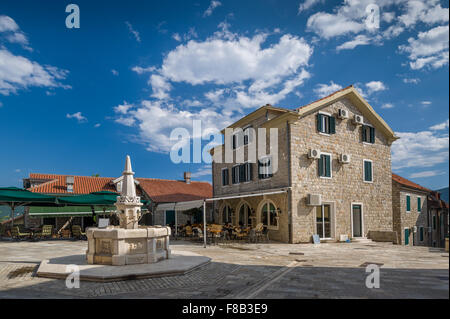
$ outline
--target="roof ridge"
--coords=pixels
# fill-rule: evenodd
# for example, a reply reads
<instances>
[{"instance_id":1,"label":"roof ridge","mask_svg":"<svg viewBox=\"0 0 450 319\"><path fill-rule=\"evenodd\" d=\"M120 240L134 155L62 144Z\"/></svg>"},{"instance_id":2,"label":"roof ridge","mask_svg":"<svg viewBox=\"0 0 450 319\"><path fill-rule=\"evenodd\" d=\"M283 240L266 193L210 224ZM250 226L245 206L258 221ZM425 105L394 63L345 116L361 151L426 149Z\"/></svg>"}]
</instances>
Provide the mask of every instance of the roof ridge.
<instances>
[{"instance_id":1,"label":"roof ridge","mask_svg":"<svg viewBox=\"0 0 450 319\"><path fill-rule=\"evenodd\" d=\"M392 176L395 181L403 185L411 187L418 189L425 190L431 192L432 192L432 190L420 185L397 174L393 173L392 172ZM409 183L410 185L406 184ZM408 183L405 183L406 182Z\"/></svg>"}]
</instances>

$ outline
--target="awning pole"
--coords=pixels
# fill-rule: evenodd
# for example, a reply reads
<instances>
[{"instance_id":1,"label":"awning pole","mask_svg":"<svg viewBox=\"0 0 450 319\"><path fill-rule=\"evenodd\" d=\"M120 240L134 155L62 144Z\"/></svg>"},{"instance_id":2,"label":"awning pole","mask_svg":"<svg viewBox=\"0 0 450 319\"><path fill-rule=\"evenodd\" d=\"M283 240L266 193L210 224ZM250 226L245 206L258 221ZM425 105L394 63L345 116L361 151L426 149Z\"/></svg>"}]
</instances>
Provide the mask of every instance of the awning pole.
<instances>
[{"instance_id":1,"label":"awning pole","mask_svg":"<svg viewBox=\"0 0 450 319\"><path fill-rule=\"evenodd\" d=\"M14 202L12 202L11 207L11 229L14 225L14 213L15 207Z\"/></svg>"},{"instance_id":2,"label":"awning pole","mask_svg":"<svg viewBox=\"0 0 450 319\"><path fill-rule=\"evenodd\" d=\"M203 218L204 228L203 226L204 230L203 232L204 242L204 248L206 248L207 243L206 234L207 236L206 231L206 202L204 199L203 204Z\"/></svg>"},{"instance_id":3,"label":"awning pole","mask_svg":"<svg viewBox=\"0 0 450 319\"><path fill-rule=\"evenodd\" d=\"M178 229L177 220L177 211L175 208L175 238L177 238L177 227Z\"/></svg>"}]
</instances>

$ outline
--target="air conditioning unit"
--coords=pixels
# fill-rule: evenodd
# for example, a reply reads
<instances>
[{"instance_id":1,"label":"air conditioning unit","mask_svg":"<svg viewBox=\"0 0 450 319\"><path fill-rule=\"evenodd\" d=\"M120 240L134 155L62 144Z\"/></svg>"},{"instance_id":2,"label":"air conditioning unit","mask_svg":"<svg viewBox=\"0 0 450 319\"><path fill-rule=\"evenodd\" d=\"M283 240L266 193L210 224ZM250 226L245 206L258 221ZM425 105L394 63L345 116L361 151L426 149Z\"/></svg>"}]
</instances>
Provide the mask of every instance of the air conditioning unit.
<instances>
[{"instance_id":1,"label":"air conditioning unit","mask_svg":"<svg viewBox=\"0 0 450 319\"><path fill-rule=\"evenodd\" d=\"M320 152L321 154L320 150L316 149L310 149L308 155L309 158L312 159L319 159L320 157Z\"/></svg>"},{"instance_id":2,"label":"air conditioning unit","mask_svg":"<svg viewBox=\"0 0 450 319\"><path fill-rule=\"evenodd\" d=\"M344 164L350 163L351 157L349 154L341 154L340 157L340 162Z\"/></svg>"},{"instance_id":3,"label":"air conditioning unit","mask_svg":"<svg viewBox=\"0 0 450 319\"><path fill-rule=\"evenodd\" d=\"M363 116L359 115L355 115L353 121L354 123L358 125L362 125L364 124L364 120Z\"/></svg>"},{"instance_id":4,"label":"air conditioning unit","mask_svg":"<svg viewBox=\"0 0 450 319\"><path fill-rule=\"evenodd\" d=\"M307 205L310 206L320 206L322 205L322 201L321 194L308 194L307 201Z\"/></svg>"},{"instance_id":5,"label":"air conditioning unit","mask_svg":"<svg viewBox=\"0 0 450 319\"><path fill-rule=\"evenodd\" d=\"M349 117L349 115L348 110L343 109L339 109L338 113L338 117L342 119L348 119Z\"/></svg>"}]
</instances>

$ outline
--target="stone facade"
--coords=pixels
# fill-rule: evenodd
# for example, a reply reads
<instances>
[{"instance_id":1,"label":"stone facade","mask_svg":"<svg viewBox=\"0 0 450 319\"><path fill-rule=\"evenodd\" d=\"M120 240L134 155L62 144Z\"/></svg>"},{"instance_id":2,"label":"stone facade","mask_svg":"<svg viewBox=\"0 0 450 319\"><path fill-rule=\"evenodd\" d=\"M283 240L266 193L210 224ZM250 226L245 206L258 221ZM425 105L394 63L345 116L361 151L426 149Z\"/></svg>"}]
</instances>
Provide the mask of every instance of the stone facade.
<instances>
[{"instance_id":1,"label":"stone facade","mask_svg":"<svg viewBox=\"0 0 450 319\"><path fill-rule=\"evenodd\" d=\"M393 215L393 228L397 235L397 243L404 245L407 243L409 245L414 245L427 246L429 241L430 231L428 226L427 215L428 211L427 204L427 192L405 187L394 181L392 181L392 185L393 193L392 197ZM407 210L407 195L410 199L410 211ZM419 203L418 198L420 198L421 206L420 212L418 207ZM408 239L404 239L406 234L409 234ZM422 231L422 236L420 235Z\"/></svg>"},{"instance_id":2,"label":"stone facade","mask_svg":"<svg viewBox=\"0 0 450 319\"><path fill-rule=\"evenodd\" d=\"M258 166L253 164L253 181L232 185L231 180L231 169L235 164L229 164L213 162L213 183L214 197L232 196L286 189L286 193L222 200L216 202L215 211L217 221L222 222L223 207L228 204L233 213L233 223L237 226L237 215L243 202L247 202L255 216L255 223L261 222L262 208L266 202L272 202L277 209L278 227L273 228L269 227L269 237L274 240L293 243L310 242L317 229L316 218L316 207L307 205L308 194L321 194L323 204L330 208L331 218L330 222L331 234L327 240L339 240L341 234L353 238L352 225L352 204L359 205L362 211L361 237L366 237L369 231L392 232L393 227L392 206L391 143L393 138L387 136L379 130L375 128L375 143L371 144L362 142L362 126L353 123L353 115L362 115L361 106L357 107L344 96L309 113L283 119L270 121L270 117L282 117L277 111L269 109L259 117L249 116L249 122L239 124L243 127L250 125L256 129L261 126L278 129L278 171L269 179L259 179L257 174ZM308 152L312 148L331 155L331 178L318 177L318 160L308 158ZM335 134L319 133L317 127L317 115L321 111L335 117ZM365 182L363 176L363 160L372 160L373 172L373 182ZM230 185L222 186L222 168L229 168ZM341 164L338 157L343 153L351 155L350 163ZM340 108L349 111L349 119L339 119L337 115ZM376 126L380 123L369 123L365 117L365 124ZM245 145L245 160L249 159Z\"/></svg>"}]
</instances>

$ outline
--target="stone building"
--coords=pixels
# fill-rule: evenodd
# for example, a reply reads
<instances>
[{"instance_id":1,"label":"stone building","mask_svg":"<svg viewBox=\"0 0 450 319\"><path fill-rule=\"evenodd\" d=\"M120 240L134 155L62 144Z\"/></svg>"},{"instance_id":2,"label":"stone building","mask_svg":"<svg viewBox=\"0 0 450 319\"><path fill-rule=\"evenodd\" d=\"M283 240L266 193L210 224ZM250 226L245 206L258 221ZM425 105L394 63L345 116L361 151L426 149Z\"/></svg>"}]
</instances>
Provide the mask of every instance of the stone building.
<instances>
[{"instance_id":1,"label":"stone building","mask_svg":"<svg viewBox=\"0 0 450 319\"><path fill-rule=\"evenodd\" d=\"M371 234L392 234L393 225L392 204L391 145L397 138L388 125L359 94L352 85L315 102L294 110L266 105L242 118L223 131L225 144L213 149L213 188L215 203L215 217L218 222L253 226L262 223L268 231L270 239L290 243L309 242L316 233L321 239L334 241L346 238L364 238ZM272 135L278 142L277 148L270 144L270 129L275 129ZM266 147L259 143L266 140Z\"/></svg>"},{"instance_id":2,"label":"stone building","mask_svg":"<svg viewBox=\"0 0 450 319\"><path fill-rule=\"evenodd\" d=\"M428 245L432 247L445 247L445 241L449 236L449 203L441 199L440 193L436 191L433 191L428 194L427 206L428 208L428 219L427 223L429 231Z\"/></svg>"},{"instance_id":3,"label":"stone building","mask_svg":"<svg viewBox=\"0 0 450 319\"><path fill-rule=\"evenodd\" d=\"M431 235L429 225L427 196L432 191L393 173L392 176L392 195L393 217L393 228L396 233L397 238L396 243L404 245L413 245L428 246L430 241Z\"/></svg>"}]
</instances>

